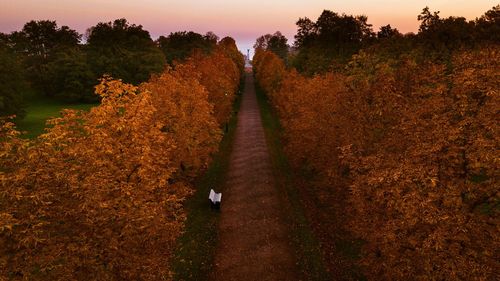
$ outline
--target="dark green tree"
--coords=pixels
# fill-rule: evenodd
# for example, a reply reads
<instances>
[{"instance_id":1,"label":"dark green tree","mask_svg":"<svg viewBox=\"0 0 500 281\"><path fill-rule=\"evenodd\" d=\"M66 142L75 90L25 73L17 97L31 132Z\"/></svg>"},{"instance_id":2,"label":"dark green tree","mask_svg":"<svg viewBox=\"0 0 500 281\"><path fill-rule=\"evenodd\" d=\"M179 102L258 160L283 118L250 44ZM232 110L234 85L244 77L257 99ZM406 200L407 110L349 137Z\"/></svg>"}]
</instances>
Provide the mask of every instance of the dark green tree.
<instances>
[{"instance_id":1,"label":"dark green tree","mask_svg":"<svg viewBox=\"0 0 500 281\"><path fill-rule=\"evenodd\" d=\"M116 78L120 78L129 83L138 84L147 80L154 73L159 73L164 69L166 61L164 56L152 40L148 31L144 30L141 25L129 24L126 19L118 19L113 22L103 23L102 22L88 29L87 34L87 50L89 63L94 74L99 77L104 74L108 74Z\"/></svg>"},{"instance_id":2,"label":"dark green tree","mask_svg":"<svg viewBox=\"0 0 500 281\"><path fill-rule=\"evenodd\" d=\"M205 41L212 45L209 46L213 46L217 44L219 40L219 38L214 32L210 31L204 35L204 37Z\"/></svg>"},{"instance_id":3,"label":"dark green tree","mask_svg":"<svg viewBox=\"0 0 500 281\"><path fill-rule=\"evenodd\" d=\"M23 28L20 32L13 32L9 37L9 42L12 47L18 54L23 56L24 66L26 69L27 77L32 87L39 92L49 96L54 96L52 89L52 82L48 76L47 65L51 60L55 59L55 54L61 50L68 48L77 48L82 36L75 31L66 26L58 27L56 21L44 20L39 21L31 21L25 24Z\"/></svg>"},{"instance_id":4,"label":"dark green tree","mask_svg":"<svg viewBox=\"0 0 500 281\"><path fill-rule=\"evenodd\" d=\"M208 53L215 47L219 38L212 32L207 33L205 36L194 32L181 31L183 32L172 32L168 37L160 36L157 41L157 43L160 49L164 54L167 60L170 64L174 61L182 61L191 55L196 50Z\"/></svg>"},{"instance_id":5,"label":"dark green tree","mask_svg":"<svg viewBox=\"0 0 500 281\"><path fill-rule=\"evenodd\" d=\"M463 17L449 17L444 19L439 17L439 11L435 12L430 11L429 7L425 7L422 12L417 18L421 22L419 29L419 40L429 50L435 53L448 55L450 51L466 46L470 46L475 43L476 39L473 21L469 22Z\"/></svg>"},{"instance_id":6,"label":"dark green tree","mask_svg":"<svg viewBox=\"0 0 500 281\"><path fill-rule=\"evenodd\" d=\"M497 43L500 43L500 4L487 11L483 16L478 19L476 19L475 23L477 35L477 40L486 41Z\"/></svg>"},{"instance_id":7,"label":"dark green tree","mask_svg":"<svg viewBox=\"0 0 500 281\"><path fill-rule=\"evenodd\" d=\"M14 52L7 47L4 43L0 42L0 65L3 67L0 67L0 116L6 116L15 115L19 118L24 117L25 113L23 109L23 92L25 91L26 87L22 65Z\"/></svg>"},{"instance_id":8,"label":"dark green tree","mask_svg":"<svg viewBox=\"0 0 500 281\"><path fill-rule=\"evenodd\" d=\"M299 19L296 23L298 29L297 32L298 33L294 36L295 40L295 44L294 42L295 47L300 48L304 46L306 46L315 40L317 34L316 31L316 27L315 23L311 20L309 18L305 17L306 18L299 18Z\"/></svg>"},{"instance_id":9,"label":"dark green tree","mask_svg":"<svg viewBox=\"0 0 500 281\"><path fill-rule=\"evenodd\" d=\"M377 38L381 39L384 38L391 38L395 36L401 36L401 33L396 28L392 28L390 24L388 24L388 25L380 27L380 31L377 34Z\"/></svg>"},{"instance_id":10,"label":"dark green tree","mask_svg":"<svg viewBox=\"0 0 500 281\"><path fill-rule=\"evenodd\" d=\"M98 100L98 96L93 93L93 86L97 84L98 82L87 61L87 57L81 48L68 48L56 52L55 59L48 63L47 66L48 75L52 83L52 91L57 98L69 102L94 102Z\"/></svg>"},{"instance_id":11,"label":"dark green tree","mask_svg":"<svg viewBox=\"0 0 500 281\"><path fill-rule=\"evenodd\" d=\"M44 59L49 59L54 52L62 48L71 47L76 47L79 43L81 39L81 35L67 26L58 27L56 21L42 20L38 21L31 21L25 24L21 32L12 34L12 41L17 46L16 50L25 52L29 56Z\"/></svg>"},{"instance_id":12,"label":"dark green tree","mask_svg":"<svg viewBox=\"0 0 500 281\"><path fill-rule=\"evenodd\" d=\"M440 17L439 15L440 11L435 12L431 12L429 7L427 6L426 6L421 13L421 14L417 16L418 21L422 21L419 28L419 32L424 32L430 30L434 27L437 26L440 21Z\"/></svg>"},{"instance_id":13,"label":"dark green tree","mask_svg":"<svg viewBox=\"0 0 500 281\"><path fill-rule=\"evenodd\" d=\"M277 31L273 34L267 34L259 37L254 45L254 49L261 49L273 52L281 58L286 61L288 56L289 46L287 43L288 39L279 31Z\"/></svg>"},{"instance_id":14,"label":"dark green tree","mask_svg":"<svg viewBox=\"0 0 500 281\"><path fill-rule=\"evenodd\" d=\"M303 73L310 74L321 73L338 67L349 60L351 56L365 46L371 43L375 36L372 30L371 24L367 23L367 17L363 15L357 16L336 13L325 9L315 22L307 18L300 18L296 23L298 29L295 38L294 46L298 51L290 63Z\"/></svg>"}]
</instances>

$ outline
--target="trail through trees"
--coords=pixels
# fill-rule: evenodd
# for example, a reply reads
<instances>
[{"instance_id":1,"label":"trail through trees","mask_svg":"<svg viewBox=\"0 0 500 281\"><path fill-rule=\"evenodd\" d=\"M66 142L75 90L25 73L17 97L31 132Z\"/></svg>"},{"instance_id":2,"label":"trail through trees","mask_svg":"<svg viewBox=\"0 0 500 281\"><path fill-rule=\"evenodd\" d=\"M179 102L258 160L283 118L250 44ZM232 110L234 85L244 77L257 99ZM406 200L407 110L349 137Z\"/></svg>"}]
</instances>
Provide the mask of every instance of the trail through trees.
<instances>
[{"instance_id":1,"label":"trail through trees","mask_svg":"<svg viewBox=\"0 0 500 281\"><path fill-rule=\"evenodd\" d=\"M219 243L215 259L215 267L212 276L212 280L294 280L298 279L294 255L289 235L290 232L285 222L285 215L279 193L275 186L270 158L262 124L254 86L254 82L251 72L247 72L243 97L237 125L233 151L231 156L229 172L222 204L221 217L219 225Z\"/></svg>"}]
</instances>

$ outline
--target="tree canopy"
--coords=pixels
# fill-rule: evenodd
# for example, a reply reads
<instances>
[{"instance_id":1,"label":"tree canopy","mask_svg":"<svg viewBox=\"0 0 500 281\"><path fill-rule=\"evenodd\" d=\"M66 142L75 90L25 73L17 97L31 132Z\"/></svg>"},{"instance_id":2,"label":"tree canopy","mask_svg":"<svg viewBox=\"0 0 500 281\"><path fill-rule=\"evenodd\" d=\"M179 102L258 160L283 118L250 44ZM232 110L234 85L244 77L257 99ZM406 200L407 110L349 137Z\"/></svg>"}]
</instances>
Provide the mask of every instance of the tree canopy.
<instances>
[{"instance_id":1,"label":"tree canopy","mask_svg":"<svg viewBox=\"0 0 500 281\"><path fill-rule=\"evenodd\" d=\"M5 116L15 115L18 117L23 117L25 113L23 109L23 92L26 88L25 80L24 80L22 67L16 54L0 42L0 65L3 65L0 68L0 91L0 117Z\"/></svg>"},{"instance_id":2,"label":"tree canopy","mask_svg":"<svg viewBox=\"0 0 500 281\"><path fill-rule=\"evenodd\" d=\"M256 41L254 45L255 50L259 49L264 50L271 51L284 60L287 60L288 52L290 47L287 43L288 39L283 35L282 35L280 31L277 31L273 34L268 34L260 36Z\"/></svg>"},{"instance_id":3,"label":"tree canopy","mask_svg":"<svg viewBox=\"0 0 500 281\"><path fill-rule=\"evenodd\" d=\"M311 74L327 71L334 62L345 62L365 44L371 41L375 35L372 30L372 26L367 22L368 18L364 15L352 16L354 15L339 14L329 10L324 10L315 22L306 17L300 19L296 22L297 28L294 45L298 52L292 63L298 70Z\"/></svg>"},{"instance_id":4,"label":"tree canopy","mask_svg":"<svg viewBox=\"0 0 500 281\"><path fill-rule=\"evenodd\" d=\"M113 22L100 23L88 29L87 34L87 40L88 58L91 69L97 77L108 74L114 77L122 79L126 82L136 84L146 81L152 74L161 72L165 66L166 61L164 55L156 46L150 36L149 32L143 29L142 25L129 24L126 19L118 19Z\"/></svg>"},{"instance_id":5,"label":"tree canopy","mask_svg":"<svg viewBox=\"0 0 500 281\"><path fill-rule=\"evenodd\" d=\"M160 36L156 42L158 46L165 56L168 63L171 63L176 60L181 61L185 60L188 57L196 50L201 51L206 54L210 52L214 48L217 43L219 38L212 32L208 32L205 36L191 31L183 31L181 32L174 32L167 36Z\"/></svg>"}]
</instances>

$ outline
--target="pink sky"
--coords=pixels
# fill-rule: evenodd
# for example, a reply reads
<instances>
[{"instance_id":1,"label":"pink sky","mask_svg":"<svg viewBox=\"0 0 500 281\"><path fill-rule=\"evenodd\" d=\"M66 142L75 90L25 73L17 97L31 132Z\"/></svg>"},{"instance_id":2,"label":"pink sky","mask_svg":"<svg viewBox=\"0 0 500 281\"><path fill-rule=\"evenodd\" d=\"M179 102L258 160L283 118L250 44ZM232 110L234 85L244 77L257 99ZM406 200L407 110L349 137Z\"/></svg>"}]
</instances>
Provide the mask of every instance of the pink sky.
<instances>
[{"instance_id":1,"label":"pink sky","mask_svg":"<svg viewBox=\"0 0 500 281\"><path fill-rule=\"evenodd\" d=\"M176 31L191 30L201 33L212 31L221 37L230 36L236 39L240 49L246 53L246 49L251 48L256 38L261 35L279 30L289 38L291 44L296 30L295 22L300 17L309 17L315 21L324 8L337 12L356 15L367 14L369 23L373 24L375 31L382 25L390 24L404 33L417 31L418 25L417 16L426 5L434 11L439 10L442 17L454 15L474 19L498 4L497 0L493 1L483 0L441 0L427 1L409 0L405 1L395 0L370 1L364 0L339 1L329 0L255 0L251 1L223 0L143 0L139 1L121 0L0 0L0 32L9 32L21 29L28 20L55 19L59 25L67 25L83 34L88 27L102 21L109 21L119 18L126 18L129 22L143 25L151 34L153 38Z\"/></svg>"}]
</instances>

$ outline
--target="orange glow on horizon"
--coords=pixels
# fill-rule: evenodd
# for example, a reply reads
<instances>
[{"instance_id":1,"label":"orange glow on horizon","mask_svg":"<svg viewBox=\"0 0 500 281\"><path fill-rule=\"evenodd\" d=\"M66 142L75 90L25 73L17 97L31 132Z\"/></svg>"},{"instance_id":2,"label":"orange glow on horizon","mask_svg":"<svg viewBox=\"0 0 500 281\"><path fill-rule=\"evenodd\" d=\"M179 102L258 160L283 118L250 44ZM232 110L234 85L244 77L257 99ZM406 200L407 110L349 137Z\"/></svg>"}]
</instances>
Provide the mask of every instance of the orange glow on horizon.
<instances>
[{"instance_id":1,"label":"orange glow on horizon","mask_svg":"<svg viewBox=\"0 0 500 281\"><path fill-rule=\"evenodd\" d=\"M297 0L265 1L257 0L249 2L243 1L214 0L203 2L192 0L175 1L155 0L132 1L122 0L90 0L84 1L68 0L64 1L54 0L39 1L35 0L0 0L0 32L10 32L21 29L28 20L50 19L57 21L59 25L67 25L83 34L88 27L103 21L111 21L117 18L126 18L129 22L143 25L151 34L153 38L176 31L189 30L201 33L212 31L221 37L231 36L237 40L242 50L246 51L257 37L266 33L272 33L278 30L288 37L291 44L296 30L295 21L301 17L308 17L315 21L325 8L336 12L356 15L363 14L368 15L368 22L372 24L375 31L382 25L390 24L404 33L418 31L417 16L426 5L433 11L439 10L442 17L455 16L463 16L470 20L480 16L497 4L495 1L479 0L473 2L464 0L448 1L443 0L427 1L406 1L384 0L378 1L358 0L347 3L337 3L326 0L317 0L301 1Z\"/></svg>"}]
</instances>

